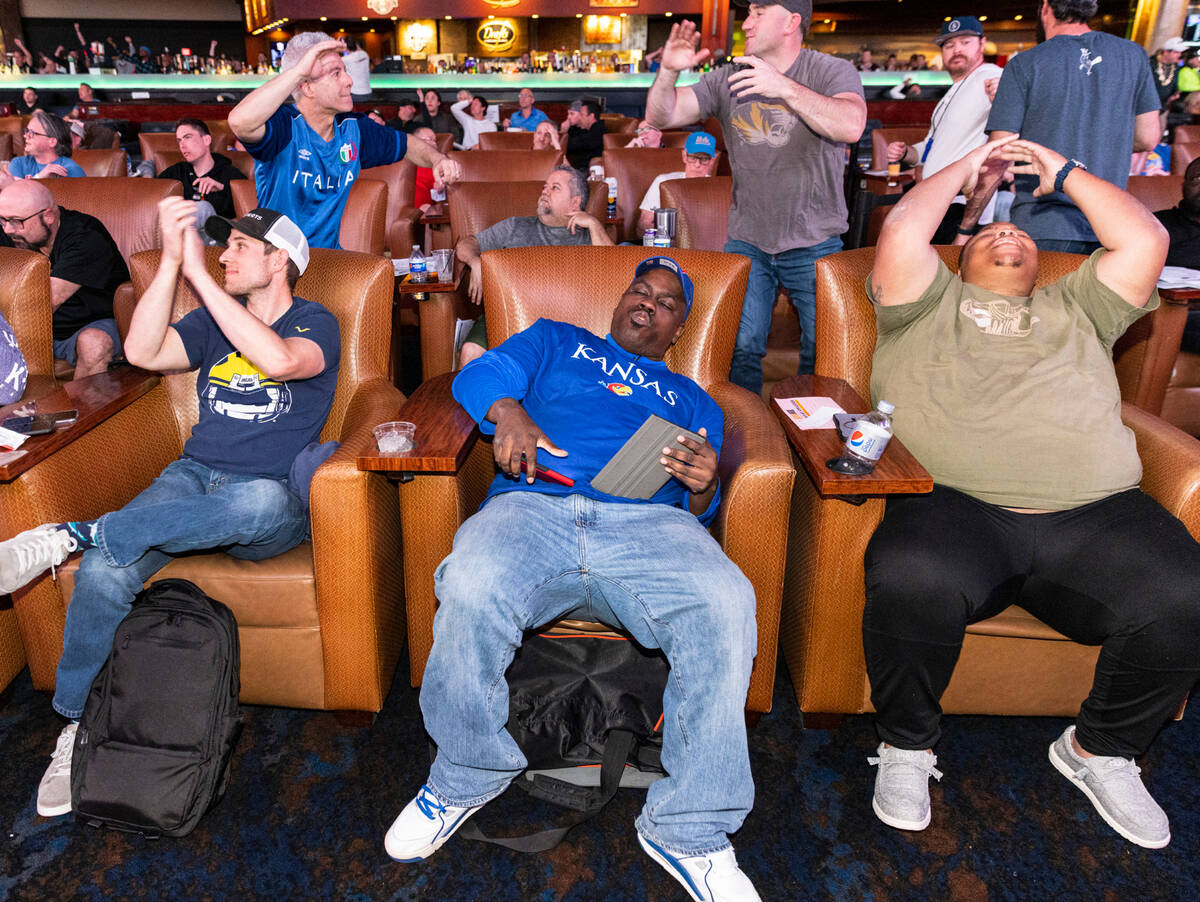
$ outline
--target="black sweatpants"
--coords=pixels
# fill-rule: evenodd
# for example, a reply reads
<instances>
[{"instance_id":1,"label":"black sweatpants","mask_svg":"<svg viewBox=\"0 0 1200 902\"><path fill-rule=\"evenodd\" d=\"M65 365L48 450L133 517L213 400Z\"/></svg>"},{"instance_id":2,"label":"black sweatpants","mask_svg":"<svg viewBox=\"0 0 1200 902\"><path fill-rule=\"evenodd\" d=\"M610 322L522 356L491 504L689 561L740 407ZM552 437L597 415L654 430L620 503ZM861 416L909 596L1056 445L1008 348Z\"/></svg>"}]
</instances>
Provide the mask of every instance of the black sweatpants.
<instances>
[{"instance_id":1,"label":"black sweatpants","mask_svg":"<svg viewBox=\"0 0 1200 902\"><path fill-rule=\"evenodd\" d=\"M928 749L940 739L940 700L958 659L966 626L1017 604L1076 642L1102 646L1091 691L1076 719L1079 744L1092 754L1132 757L1142 754L1200 677L1200 548L1180 522L1139 489L1127 491L1072 510L1040 514L1019 514L980 501L955 490L935 485L933 493L892 498L865 554L866 602L863 621L864 648L880 738L901 749Z\"/></svg>"}]
</instances>

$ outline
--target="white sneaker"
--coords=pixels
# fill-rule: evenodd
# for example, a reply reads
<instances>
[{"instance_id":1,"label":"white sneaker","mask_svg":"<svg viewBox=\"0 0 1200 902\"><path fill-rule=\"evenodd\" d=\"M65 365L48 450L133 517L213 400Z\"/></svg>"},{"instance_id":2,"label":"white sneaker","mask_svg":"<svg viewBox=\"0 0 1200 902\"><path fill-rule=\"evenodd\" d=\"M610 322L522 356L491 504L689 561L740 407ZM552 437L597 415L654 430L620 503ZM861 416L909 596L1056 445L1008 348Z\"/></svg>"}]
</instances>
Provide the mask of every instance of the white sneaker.
<instances>
[{"instance_id":1,"label":"white sneaker","mask_svg":"<svg viewBox=\"0 0 1200 902\"><path fill-rule=\"evenodd\" d=\"M915 831L923 830L930 824L931 814L928 780L930 776L940 781L942 774L936 767L937 757L927 750L903 750L881 743L878 748L878 757L868 757L868 763L879 767L875 783L872 808L882 822L897 829Z\"/></svg>"},{"instance_id":2,"label":"white sneaker","mask_svg":"<svg viewBox=\"0 0 1200 902\"><path fill-rule=\"evenodd\" d=\"M696 902L761 902L760 897L750 880L738 865L732 847L711 854L678 857L649 840L638 831L638 841L644 851L682 885Z\"/></svg>"},{"instance_id":3,"label":"white sneaker","mask_svg":"<svg viewBox=\"0 0 1200 902\"><path fill-rule=\"evenodd\" d=\"M45 524L21 533L0 543L0 594L10 593L22 587L47 570L62 564L68 555L78 547L78 543L68 531L52 524Z\"/></svg>"},{"instance_id":4,"label":"white sneaker","mask_svg":"<svg viewBox=\"0 0 1200 902\"><path fill-rule=\"evenodd\" d=\"M1169 821L1166 815L1149 793L1140 777L1140 769L1133 760L1115 756L1081 757L1074 751L1072 740L1076 728L1072 725L1049 748L1049 759L1056 769L1080 788L1106 822L1121 836L1142 847L1153 849L1165 847L1170 841Z\"/></svg>"},{"instance_id":5,"label":"white sneaker","mask_svg":"<svg viewBox=\"0 0 1200 902\"><path fill-rule=\"evenodd\" d=\"M438 850L463 824L466 820L483 806L464 807L448 806L441 803L424 784L417 795L399 814L385 835L385 849L390 857L400 862L411 862L425 859Z\"/></svg>"},{"instance_id":6,"label":"white sneaker","mask_svg":"<svg viewBox=\"0 0 1200 902\"><path fill-rule=\"evenodd\" d=\"M74 742L78 724L70 723L61 732L50 764L39 783L37 801L37 814L46 817L58 816L69 813L72 809L71 798L71 766Z\"/></svg>"}]
</instances>

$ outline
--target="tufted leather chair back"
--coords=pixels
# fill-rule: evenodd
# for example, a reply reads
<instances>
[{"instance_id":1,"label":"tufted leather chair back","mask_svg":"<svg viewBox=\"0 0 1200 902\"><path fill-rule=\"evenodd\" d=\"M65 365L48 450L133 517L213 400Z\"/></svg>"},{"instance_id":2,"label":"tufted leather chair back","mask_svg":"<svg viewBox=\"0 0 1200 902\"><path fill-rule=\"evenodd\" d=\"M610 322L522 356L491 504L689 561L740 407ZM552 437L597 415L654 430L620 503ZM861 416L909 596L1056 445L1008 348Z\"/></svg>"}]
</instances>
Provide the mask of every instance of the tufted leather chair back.
<instances>
[{"instance_id":1,"label":"tufted leather chair back","mask_svg":"<svg viewBox=\"0 0 1200 902\"><path fill-rule=\"evenodd\" d=\"M44 182L58 205L94 216L103 223L113 238L127 264L137 252L160 246L157 203L169 196L182 196L182 186L173 180L144 179L121 176L49 179Z\"/></svg>"},{"instance_id":2,"label":"tufted leather chair back","mask_svg":"<svg viewBox=\"0 0 1200 902\"><path fill-rule=\"evenodd\" d=\"M21 249L0 247L0 311L11 327L26 361L29 377L40 376L53 377L54 365L52 342L52 312L49 261L43 254Z\"/></svg>"},{"instance_id":3,"label":"tufted leather chair back","mask_svg":"<svg viewBox=\"0 0 1200 902\"><path fill-rule=\"evenodd\" d=\"M489 251L483 255L483 288L489 346L494 347L542 317L574 323L600 336L608 334L615 304L632 281L637 263L654 254L654 249L637 246L598 247L541 247ZM681 338L665 355L670 369L690 378L704 388L727 381L749 270L749 259L736 255L673 248L670 254L690 276L695 286L694 303Z\"/></svg>"},{"instance_id":4,"label":"tufted leather chair back","mask_svg":"<svg viewBox=\"0 0 1200 902\"><path fill-rule=\"evenodd\" d=\"M659 187L663 207L672 207L677 210L676 229L676 243L679 247L722 252L728 236L728 215L732 202L732 179L727 176L713 176L708 178L676 179L663 182Z\"/></svg>"},{"instance_id":5,"label":"tufted leather chair back","mask_svg":"<svg viewBox=\"0 0 1200 902\"><path fill-rule=\"evenodd\" d=\"M174 131L168 132L139 132L138 139L140 152L143 160L153 160L156 153L165 151L178 152L178 145ZM215 140L212 148L217 149Z\"/></svg>"},{"instance_id":6,"label":"tufted leather chair back","mask_svg":"<svg viewBox=\"0 0 1200 902\"><path fill-rule=\"evenodd\" d=\"M126 152L122 149L81 149L73 150L72 157L85 172L88 177L126 177L128 173L128 158Z\"/></svg>"},{"instance_id":7,"label":"tufted leather chair back","mask_svg":"<svg viewBox=\"0 0 1200 902\"><path fill-rule=\"evenodd\" d=\"M1181 173L1164 176L1130 176L1126 190L1152 212L1169 209L1177 205L1182 197L1183 174Z\"/></svg>"},{"instance_id":8,"label":"tufted leather chair back","mask_svg":"<svg viewBox=\"0 0 1200 902\"><path fill-rule=\"evenodd\" d=\"M395 163L361 170L360 178L383 182L387 187L387 194L385 212L385 219L388 224L397 218L402 207L412 206L415 190L416 166L407 159Z\"/></svg>"},{"instance_id":9,"label":"tufted leather chair back","mask_svg":"<svg viewBox=\"0 0 1200 902\"><path fill-rule=\"evenodd\" d=\"M871 169L877 171L886 170L888 164L887 155L887 145L892 142L901 141L911 145L923 140L928 132L928 128L924 126L894 126L877 128L872 131L871 139L872 143L872 154Z\"/></svg>"},{"instance_id":10,"label":"tufted leather chair back","mask_svg":"<svg viewBox=\"0 0 1200 902\"><path fill-rule=\"evenodd\" d=\"M319 302L337 317L341 333L340 371L332 407L321 434L322 442L340 437L350 398L361 383L386 376L390 351L390 323L386 319L389 314L394 278L390 262L385 258L342 250L312 248L309 265L295 288L296 296ZM175 416L181 442L185 440L198 418L195 372L165 374L164 380ZM135 296L140 297L149 285L159 265L161 250L137 253L129 263ZM185 279L179 279L171 320L176 321L200 305L199 300ZM222 247L205 247L207 269L222 285L223 275L218 258L223 251Z\"/></svg>"},{"instance_id":11,"label":"tufted leather chair back","mask_svg":"<svg viewBox=\"0 0 1200 902\"><path fill-rule=\"evenodd\" d=\"M24 116L8 116L0 118L0 133L5 133L12 136L12 157L24 155L24 141L23 137L24 129L30 117Z\"/></svg>"},{"instance_id":12,"label":"tufted leather chair back","mask_svg":"<svg viewBox=\"0 0 1200 902\"><path fill-rule=\"evenodd\" d=\"M544 180L554 168L562 162L562 152L555 150L531 150L453 151L448 155L461 166L463 182L493 182L535 180Z\"/></svg>"},{"instance_id":13,"label":"tufted leather chair back","mask_svg":"<svg viewBox=\"0 0 1200 902\"><path fill-rule=\"evenodd\" d=\"M620 114L607 114L601 113L599 118L605 125L606 133L620 133L627 134L631 136L635 133L639 121L637 118L625 116Z\"/></svg>"},{"instance_id":14,"label":"tufted leather chair back","mask_svg":"<svg viewBox=\"0 0 1200 902\"><path fill-rule=\"evenodd\" d=\"M0 160L11 160L13 157L13 143L14 139L12 133L0 132Z\"/></svg>"},{"instance_id":15,"label":"tufted leather chair back","mask_svg":"<svg viewBox=\"0 0 1200 902\"><path fill-rule=\"evenodd\" d=\"M508 131L486 132L479 134L478 151L507 150L533 150L533 132L523 130L521 131Z\"/></svg>"},{"instance_id":16,"label":"tufted leather chair back","mask_svg":"<svg viewBox=\"0 0 1200 902\"><path fill-rule=\"evenodd\" d=\"M384 182L371 178L361 177L351 185L340 225L339 238L341 249L379 255L383 255L386 245L386 216L388 204L388 189ZM230 183L235 215L239 217L258 206L255 181L251 178L244 181L236 180Z\"/></svg>"},{"instance_id":17,"label":"tufted leather chair back","mask_svg":"<svg viewBox=\"0 0 1200 902\"><path fill-rule=\"evenodd\" d=\"M536 213L538 199L545 181L508 181L499 183L465 182L448 186L447 198L451 221L451 241L455 243L462 237L473 235L511 216L530 216ZM589 195L585 209L603 222L607 204L607 186L601 182L589 182Z\"/></svg>"},{"instance_id":18,"label":"tufted leather chair back","mask_svg":"<svg viewBox=\"0 0 1200 902\"><path fill-rule=\"evenodd\" d=\"M646 149L642 148L605 149L603 156L603 166L606 177L616 177L618 185L617 210L620 223L618 227L618 240L633 240L641 201L656 176L663 173L682 170L683 165L679 148Z\"/></svg>"}]
</instances>

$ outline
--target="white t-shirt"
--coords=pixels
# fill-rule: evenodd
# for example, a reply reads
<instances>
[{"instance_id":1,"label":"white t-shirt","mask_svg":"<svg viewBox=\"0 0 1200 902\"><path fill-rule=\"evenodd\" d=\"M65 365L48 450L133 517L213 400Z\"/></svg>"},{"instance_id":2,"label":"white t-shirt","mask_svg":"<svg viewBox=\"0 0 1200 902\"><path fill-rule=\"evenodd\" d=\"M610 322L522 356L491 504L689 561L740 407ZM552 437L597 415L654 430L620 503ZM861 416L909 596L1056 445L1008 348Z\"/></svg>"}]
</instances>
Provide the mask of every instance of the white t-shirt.
<instances>
[{"instance_id":1,"label":"white t-shirt","mask_svg":"<svg viewBox=\"0 0 1200 902\"><path fill-rule=\"evenodd\" d=\"M984 63L960 81L954 83L940 100L932 113L930 131L924 140L914 145L919 159L924 160L923 177L928 177L959 159L973 149L987 143L985 128L991 108L984 85L986 80L1000 77L1003 71L994 64ZM983 225L993 220L994 195L978 221ZM966 203L962 195L955 198L955 202Z\"/></svg>"},{"instance_id":2,"label":"white t-shirt","mask_svg":"<svg viewBox=\"0 0 1200 902\"><path fill-rule=\"evenodd\" d=\"M370 72L370 60L366 51L361 49L343 54L343 61L347 72L352 80L351 93L355 95L366 95L371 93L369 80Z\"/></svg>"},{"instance_id":3,"label":"white t-shirt","mask_svg":"<svg viewBox=\"0 0 1200 902\"><path fill-rule=\"evenodd\" d=\"M466 112L466 107L470 104L471 99L455 102L451 107L451 112L463 128L463 138L460 147L465 150L477 146L479 133L497 131L497 123L488 119L476 120ZM493 108L489 106L489 111Z\"/></svg>"},{"instance_id":4,"label":"white t-shirt","mask_svg":"<svg viewBox=\"0 0 1200 902\"><path fill-rule=\"evenodd\" d=\"M652 210L661 207L660 186L663 181L684 178L687 174L683 171L677 171L658 175L651 184L643 198L640 205L640 210Z\"/></svg>"}]
</instances>

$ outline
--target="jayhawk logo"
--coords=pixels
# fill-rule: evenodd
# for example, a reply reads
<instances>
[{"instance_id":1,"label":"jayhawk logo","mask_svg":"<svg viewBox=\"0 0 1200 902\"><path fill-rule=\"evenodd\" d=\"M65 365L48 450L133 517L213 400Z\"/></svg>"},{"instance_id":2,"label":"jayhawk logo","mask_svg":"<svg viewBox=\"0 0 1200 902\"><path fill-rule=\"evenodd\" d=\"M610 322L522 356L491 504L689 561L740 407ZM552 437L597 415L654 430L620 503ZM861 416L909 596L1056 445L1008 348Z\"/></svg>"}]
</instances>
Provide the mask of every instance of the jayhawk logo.
<instances>
[{"instance_id":1,"label":"jayhawk logo","mask_svg":"<svg viewBox=\"0 0 1200 902\"><path fill-rule=\"evenodd\" d=\"M227 355L210 368L203 396L212 412L233 419L262 423L273 422L291 409L292 397L287 384L269 378L237 351Z\"/></svg>"},{"instance_id":2,"label":"jayhawk logo","mask_svg":"<svg viewBox=\"0 0 1200 902\"><path fill-rule=\"evenodd\" d=\"M605 387L611 392L621 397L627 397L632 395L632 389L630 386L617 382L605 383Z\"/></svg>"},{"instance_id":3,"label":"jayhawk logo","mask_svg":"<svg viewBox=\"0 0 1200 902\"><path fill-rule=\"evenodd\" d=\"M783 105L755 102L751 102L741 105L731 119L731 124L745 143L753 145L766 144L771 147L779 147L787 144L792 130L799 120L791 110Z\"/></svg>"}]
</instances>

